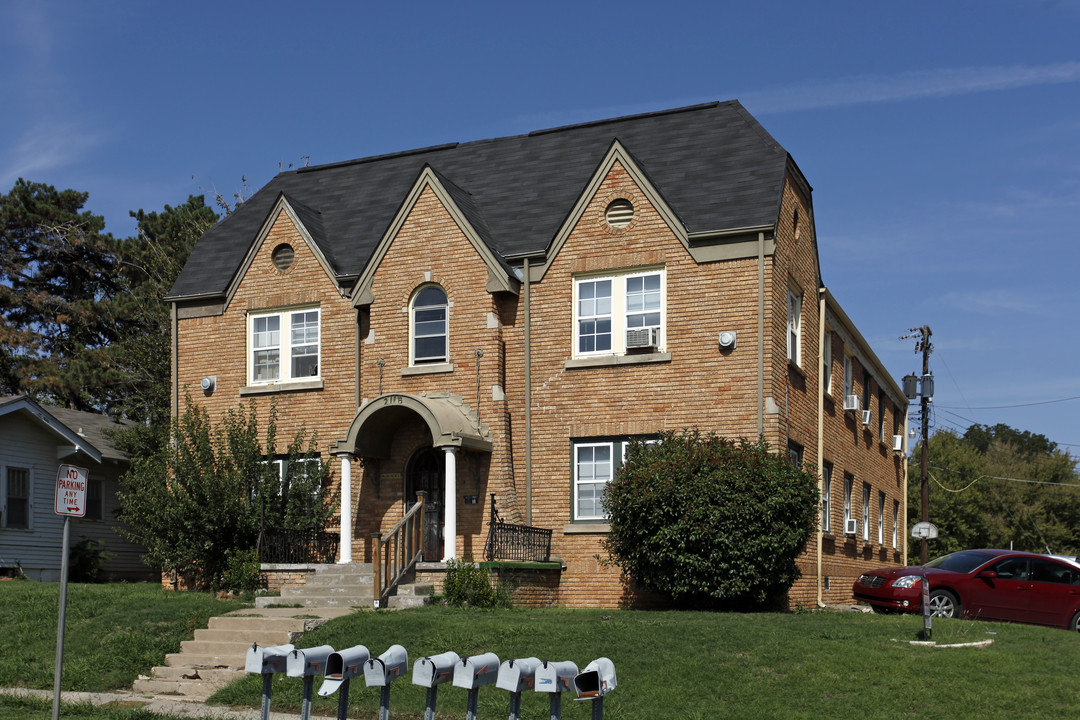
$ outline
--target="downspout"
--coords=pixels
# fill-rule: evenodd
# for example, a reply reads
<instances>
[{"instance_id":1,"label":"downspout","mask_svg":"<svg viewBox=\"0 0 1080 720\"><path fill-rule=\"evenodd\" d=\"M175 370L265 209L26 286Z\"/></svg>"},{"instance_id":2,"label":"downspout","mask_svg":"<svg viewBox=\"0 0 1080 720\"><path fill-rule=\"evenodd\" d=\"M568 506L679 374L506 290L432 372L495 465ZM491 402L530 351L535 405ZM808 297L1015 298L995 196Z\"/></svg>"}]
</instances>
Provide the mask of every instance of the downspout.
<instances>
[{"instance_id":1,"label":"downspout","mask_svg":"<svg viewBox=\"0 0 1080 720\"><path fill-rule=\"evenodd\" d=\"M824 387L823 366L826 319L826 307L825 288L819 288L818 353L817 364L819 376L817 399L817 441L818 479L819 497L824 490L823 473L824 463L823 459L824 443L823 437L824 429ZM822 524L819 518L817 533L816 569L817 585L817 607L824 607L823 596L822 550L823 534ZM821 504L819 499L819 513ZM827 372L832 372L830 367Z\"/></svg>"},{"instance_id":2,"label":"downspout","mask_svg":"<svg viewBox=\"0 0 1080 720\"><path fill-rule=\"evenodd\" d=\"M909 466L908 458L909 420L909 413L905 410L904 425L903 427L904 437L903 445L904 449L904 454L902 462L902 478L901 511L900 517L902 520L906 529L907 525L908 474ZM898 539L903 545L903 558L902 562L904 566L908 566L909 536L906 532L898 532Z\"/></svg>"},{"instance_id":3,"label":"downspout","mask_svg":"<svg viewBox=\"0 0 1080 720\"><path fill-rule=\"evenodd\" d=\"M178 359L178 327L177 306L174 302L170 304L170 336L171 346L170 350L171 382L171 393L172 417L176 418L180 416L179 402Z\"/></svg>"},{"instance_id":4,"label":"downspout","mask_svg":"<svg viewBox=\"0 0 1080 720\"><path fill-rule=\"evenodd\" d=\"M765 307L765 277L764 254L765 239L764 232L758 232L758 252L757 256L758 274L758 342L757 365L757 433L760 438L764 433L764 364L765 342L765 321L764 317Z\"/></svg>"},{"instance_id":5,"label":"downspout","mask_svg":"<svg viewBox=\"0 0 1080 720\"><path fill-rule=\"evenodd\" d=\"M523 266L524 282L524 338L523 342L524 356L525 410L525 480L526 486L525 525L532 525L532 483L531 410L532 404L530 331L531 317L531 272L529 259L525 257Z\"/></svg>"}]
</instances>

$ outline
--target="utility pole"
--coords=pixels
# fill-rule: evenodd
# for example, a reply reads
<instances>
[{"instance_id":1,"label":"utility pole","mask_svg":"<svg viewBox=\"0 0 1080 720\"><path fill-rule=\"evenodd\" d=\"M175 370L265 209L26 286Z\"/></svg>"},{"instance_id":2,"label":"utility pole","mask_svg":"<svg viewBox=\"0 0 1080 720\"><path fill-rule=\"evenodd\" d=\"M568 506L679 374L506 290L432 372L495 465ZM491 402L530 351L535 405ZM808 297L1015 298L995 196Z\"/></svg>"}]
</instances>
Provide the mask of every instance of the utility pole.
<instances>
[{"instance_id":1,"label":"utility pole","mask_svg":"<svg viewBox=\"0 0 1080 720\"><path fill-rule=\"evenodd\" d=\"M920 328L912 329L902 339L917 337L915 353L922 352L922 377L909 376L905 377L905 394L910 399L914 399L916 382L922 385L919 391L920 401L921 433L921 523L929 523L928 441L929 431L929 404L932 400L934 389L933 377L929 369L929 357L934 347L930 344L931 331L929 327L925 325ZM928 560L928 537L924 534L921 538L920 563L925 565Z\"/></svg>"}]
</instances>

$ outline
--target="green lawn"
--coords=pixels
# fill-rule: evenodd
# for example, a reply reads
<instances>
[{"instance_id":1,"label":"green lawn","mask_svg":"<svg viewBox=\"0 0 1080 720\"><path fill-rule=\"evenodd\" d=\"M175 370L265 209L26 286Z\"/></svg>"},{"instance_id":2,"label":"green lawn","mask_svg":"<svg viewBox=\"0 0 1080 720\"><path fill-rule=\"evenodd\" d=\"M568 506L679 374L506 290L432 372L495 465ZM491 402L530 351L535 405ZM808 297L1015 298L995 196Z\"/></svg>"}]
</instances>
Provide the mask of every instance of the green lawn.
<instances>
[{"instance_id":1,"label":"green lawn","mask_svg":"<svg viewBox=\"0 0 1080 720\"><path fill-rule=\"evenodd\" d=\"M330 622L298 642L298 646L364 644L377 655L395 642L408 648L411 663L421 656L452 650L462 655L491 651L503 658L533 656L553 660L572 660L580 666L601 655L615 662L619 685L606 699L605 718L815 718L893 718L920 716L948 718L1068 718L1080 704L1080 689L1072 675L1080 661L1080 635L1060 630L969 621L937 621L934 639L941 643L995 640L990 647L945 649L911 646L922 626L921 617L822 612L787 614L730 614L604 610L515 610L491 612L434 607L396 612L362 612ZM64 689L74 688L74 674L111 677L109 681L81 679L87 686L110 687L122 673L148 672L154 653L172 651L215 603L201 594L169 594L139 586L72 586ZM0 583L0 627L13 628L20 618L29 618L31 627L14 631L22 638L0 637L0 685L51 688L55 610L19 606L28 603L44 606L55 585ZM396 719L421 717L425 692L406 678L393 686L390 703ZM258 708L261 679L251 675L213 697L215 704ZM301 680L281 677L274 681L274 710L298 712L302 691ZM359 679L352 682L350 718L374 718L379 696ZM466 691L445 685L439 690L439 716L464 718ZM491 686L480 691L480 718L505 717L509 695ZM529 691L523 695L522 717L547 718L547 696ZM0 719L40 716L24 701L0 697ZM79 709L77 716L99 720L142 720L136 711ZM146 665L121 671L109 667L108 656L139 649ZM563 718L589 718L590 706L564 697ZM149 631L163 648L144 652L133 638ZM337 696L316 700L315 712L334 716ZM18 667L28 659L44 667L29 680ZM77 632L72 624L94 626ZM85 615L76 605L95 608Z\"/></svg>"}]
</instances>

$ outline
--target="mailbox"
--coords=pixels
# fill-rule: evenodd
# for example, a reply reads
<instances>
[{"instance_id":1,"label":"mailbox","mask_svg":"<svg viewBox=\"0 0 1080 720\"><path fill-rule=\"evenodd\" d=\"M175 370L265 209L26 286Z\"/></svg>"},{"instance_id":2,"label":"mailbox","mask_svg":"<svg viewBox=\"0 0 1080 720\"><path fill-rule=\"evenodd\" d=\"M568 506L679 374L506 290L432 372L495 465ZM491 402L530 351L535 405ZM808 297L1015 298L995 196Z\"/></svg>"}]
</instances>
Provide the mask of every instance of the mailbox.
<instances>
[{"instance_id":1,"label":"mailbox","mask_svg":"<svg viewBox=\"0 0 1080 720\"><path fill-rule=\"evenodd\" d=\"M576 676L574 682L579 699L589 699L601 697L615 688L617 684L615 669L611 660L605 657L601 657L588 664L583 671Z\"/></svg>"},{"instance_id":2,"label":"mailbox","mask_svg":"<svg viewBox=\"0 0 1080 720\"><path fill-rule=\"evenodd\" d=\"M457 653L449 651L433 656L420 658L414 665L412 678L413 684L431 688L453 679L455 666L460 659Z\"/></svg>"},{"instance_id":3,"label":"mailbox","mask_svg":"<svg viewBox=\"0 0 1080 720\"><path fill-rule=\"evenodd\" d=\"M345 682L364 673L364 667L370 656L368 649L361 644L350 648L331 653L328 657L326 663L325 678L318 692L320 696L327 696L335 692Z\"/></svg>"},{"instance_id":4,"label":"mailbox","mask_svg":"<svg viewBox=\"0 0 1080 720\"><path fill-rule=\"evenodd\" d=\"M461 659L455 666L452 684L456 687L467 689L476 689L496 682L498 676L500 664L499 658L493 653L486 653Z\"/></svg>"},{"instance_id":5,"label":"mailbox","mask_svg":"<svg viewBox=\"0 0 1080 720\"><path fill-rule=\"evenodd\" d=\"M265 675L285 672L287 668L287 656L296 648L291 644L275 646L260 647L256 642L246 652L245 672Z\"/></svg>"},{"instance_id":6,"label":"mailbox","mask_svg":"<svg viewBox=\"0 0 1080 720\"><path fill-rule=\"evenodd\" d=\"M307 677L325 673L326 666L329 655L335 652L332 646L326 645L304 649L294 649L287 657L287 676L292 677Z\"/></svg>"},{"instance_id":7,"label":"mailbox","mask_svg":"<svg viewBox=\"0 0 1080 720\"><path fill-rule=\"evenodd\" d=\"M532 689L534 685L534 674L541 661L534 657L507 660L500 665L496 683L498 688L514 693L519 693L526 689Z\"/></svg>"},{"instance_id":8,"label":"mailbox","mask_svg":"<svg viewBox=\"0 0 1080 720\"><path fill-rule=\"evenodd\" d=\"M404 675L408 670L408 657L406 649L400 645L394 644L377 658L370 658L364 666L364 674L366 685L370 687L375 686L389 686L391 682Z\"/></svg>"},{"instance_id":9,"label":"mailbox","mask_svg":"<svg viewBox=\"0 0 1080 720\"><path fill-rule=\"evenodd\" d=\"M570 661L556 662L549 662L545 661L535 670L535 688L536 692L558 693L575 691L574 681L579 672L575 663Z\"/></svg>"}]
</instances>

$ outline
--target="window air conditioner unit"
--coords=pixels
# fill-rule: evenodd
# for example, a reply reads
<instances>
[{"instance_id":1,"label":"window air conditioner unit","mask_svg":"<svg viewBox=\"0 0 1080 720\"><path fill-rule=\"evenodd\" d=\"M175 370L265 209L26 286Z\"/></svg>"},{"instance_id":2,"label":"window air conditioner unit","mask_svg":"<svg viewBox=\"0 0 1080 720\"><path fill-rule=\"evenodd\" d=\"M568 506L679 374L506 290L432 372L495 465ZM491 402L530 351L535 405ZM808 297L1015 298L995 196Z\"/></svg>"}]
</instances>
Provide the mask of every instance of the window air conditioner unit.
<instances>
[{"instance_id":1,"label":"window air conditioner unit","mask_svg":"<svg viewBox=\"0 0 1080 720\"><path fill-rule=\"evenodd\" d=\"M903 451L903 442L904 438L903 435L893 435L893 451Z\"/></svg>"},{"instance_id":2,"label":"window air conditioner unit","mask_svg":"<svg viewBox=\"0 0 1080 720\"><path fill-rule=\"evenodd\" d=\"M855 535L858 533L858 529L859 521L854 518L850 518L845 521L845 534L851 535Z\"/></svg>"},{"instance_id":3,"label":"window air conditioner unit","mask_svg":"<svg viewBox=\"0 0 1080 720\"><path fill-rule=\"evenodd\" d=\"M872 421L872 410L863 410L862 413L862 424L865 426L869 426Z\"/></svg>"},{"instance_id":4,"label":"window air conditioner unit","mask_svg":"<svg viewBox=\"0 0 1080 720\"><path fill-rule=\"evenodd\" d=\"M844 395L844 404L843 409L846 411L853 411L858 412L860 409L860 399L858 395Z\"/></svg>"},{"instance_id":5,"label":"window air conditioner unit","mask_svg":"<svg viewBox=\"0 0 1080 720\"><path fill-rule=\"evenodd\" d=\"M660 328L655 327L649 328L626 329L626 349L645 348L655 348L659 346L659 342Z\"/></svg>"}]
</instances>

